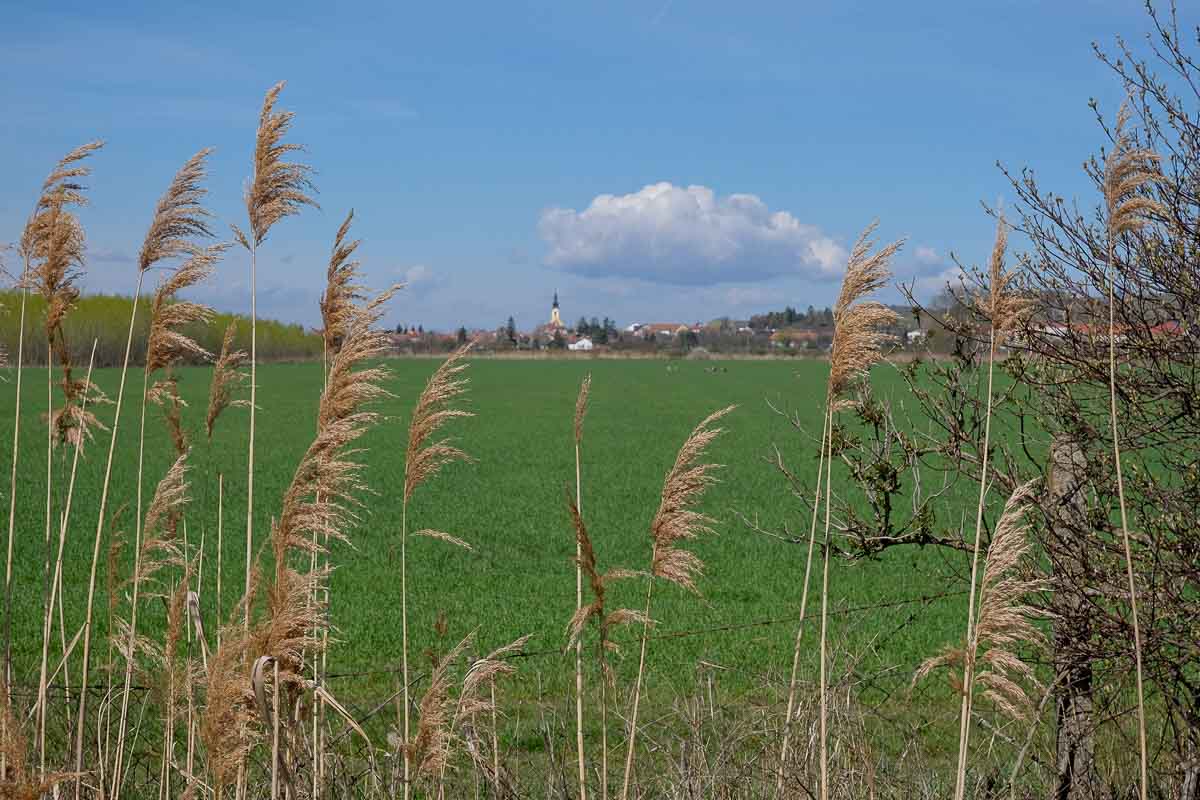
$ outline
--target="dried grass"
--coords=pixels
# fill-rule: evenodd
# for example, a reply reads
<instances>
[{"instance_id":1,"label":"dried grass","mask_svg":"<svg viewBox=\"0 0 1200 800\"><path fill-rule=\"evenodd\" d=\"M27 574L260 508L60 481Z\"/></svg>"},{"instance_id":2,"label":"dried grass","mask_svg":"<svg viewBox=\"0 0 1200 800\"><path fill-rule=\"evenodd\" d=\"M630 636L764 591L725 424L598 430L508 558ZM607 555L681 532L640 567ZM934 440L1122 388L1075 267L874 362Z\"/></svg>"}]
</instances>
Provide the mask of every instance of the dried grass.
<instances>
[{"instance_id":1,"label":"dried grass","mask_svg":"<svg viewBox=\"0 0 1200 800\"><path fill-rule=\"evenodd\" d=\"M1166 208L1149 194L1151 187L1166 182L1159 169L1160 156L1150 149L1138 147L1125 131L1129 116L1128 103L1123 103L1119 112L1114 133L1114 146L1105 163L1103 186L1107 215L1108 275L1110 428L1113 442L1114 470L1117 484L1122 537L1131 610L1136 680L1140 767L1140 799L1148 800L1148 762L1142 660L1142 646L1137 605L1137 591L1133 569L1122 466L1116 398L1117 368L1116 358L1115 285L1118 268L1116 260L1116 241L1121 237L1136 233L1154 219L1167 216Z\"/></svg>"},{"instance_id":2,"label":"dried grass","mask_svg":"<svg viewBox=\"0 0 1200 800\"><path fill-rule=\"evenodd\" d=\"M951 682L970 699L976 684L984 688L983 695L1002 713L1015 720L1026 720L1034 704L1026 687L1041 690L1031 665L1022 660L1019 649L1043 649L1046 645L1045 637L1032 622L1041 614L1022 599L1047 587L1045 579L1024 577L1022 568L1031 551L1026 520L1027 503L1036 485L1031 482L1017 488L1007 501L986 554L979 592L979 609L973 635L965 644L947 647L941 653L923 661L913 678L914 685L938 668L951 668ZM969 670L974 664L983 664L979 670Z\"/></svg>"},{"instance_id":3,"label":"dried grass","mask_svg":"<svg viewBox=\"0 0 1200 800\"><path fill-rule=\"evenodd\" d=\"M305 206L318 206L308 193L316 191L310 179L313 170L306 164L287 161L289 154L304 151L303 146L282 141L292 125L294 113L275 111L275 104L286 83L282 81L273 86L265 95L256 136L256 143L253 161L253 179L246 189L244 198L250 226L250 236L234 226L235 237L248 250L256 249L264 241L274 224L285 217L297 214Z\"/></svg>"},{"instance_id":4,"label":"dried grass","mask_svg":"<svg viewBox=\"0 0 1200 800\"><path fill-rule=\"evenodd\" d=\"M240 368L248 356L244 351L232 349L236 332L236 323L230 322L224 334L220 353L214 363L205 423L207 438L211 441L217 420L228 407L248 406L248 401L233 399L233 392L246 381L247 375Z\"/></svg>"},{"instance_id":5,"label":"dried grass","mask_svg":"<svg viewBox=\"0 0 1200 800\"><path fill-rule=\"evenodd\" d=\"M461 376L468 366L464 360L473 343L467 343L450 355L433 374L418 399L409 428L409 435L406 453L404 483L404 502L410 501L417 487L433 477L445 466L456 461L470 461L470 456L450 443L450 439L430 440L449 420L474 416L472 412L452 407L452 403L466 392L470 380Z\"/></svg>"}]
</instances>

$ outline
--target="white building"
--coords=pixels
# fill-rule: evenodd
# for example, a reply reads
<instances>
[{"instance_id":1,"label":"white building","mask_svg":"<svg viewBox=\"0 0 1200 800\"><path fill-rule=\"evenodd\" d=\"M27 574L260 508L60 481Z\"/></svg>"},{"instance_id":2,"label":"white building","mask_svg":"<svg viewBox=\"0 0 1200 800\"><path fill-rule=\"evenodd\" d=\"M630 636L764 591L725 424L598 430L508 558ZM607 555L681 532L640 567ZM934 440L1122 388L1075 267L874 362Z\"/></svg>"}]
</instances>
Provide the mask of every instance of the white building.
<instances>
[{"instance_id":1,"label":"white building","mask_svg":"<svg viewBox=\"0 0 1200 800\"><path fill-rule=\"evenodd\" d=\"M568 349L572 351L589 351L593 350L593 343L589 338L583 337L568 345Z\"/></svg>"}]
</instances>

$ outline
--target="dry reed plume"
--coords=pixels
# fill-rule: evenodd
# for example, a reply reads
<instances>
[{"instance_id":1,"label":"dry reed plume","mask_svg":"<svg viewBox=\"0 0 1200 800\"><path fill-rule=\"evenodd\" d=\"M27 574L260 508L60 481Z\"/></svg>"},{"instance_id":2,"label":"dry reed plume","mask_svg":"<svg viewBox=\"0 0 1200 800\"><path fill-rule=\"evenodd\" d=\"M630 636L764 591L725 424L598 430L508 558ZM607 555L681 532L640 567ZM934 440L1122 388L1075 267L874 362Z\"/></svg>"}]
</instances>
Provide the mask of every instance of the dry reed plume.
<instances>
[{"instance_id":1,"label":"dry reed plume","mask_svg":"<svg viewBox=\"0 0 1200 800\"><path fill-rule=\"evenodd\" d=\"M659 505L650 527L652 550L650 575L648 580L640 646L639 667L634 689L621 798L627 800L632 772L642 680L644 674L649 630L651 622L651 600L654 577L662 578L698 595L695 579L702 574L704 563L692 552L682 547L681 543L713 532L714 519L695 509L707 488L718 481L714 473L720 466L701 461L709 445L724 429L710 427L733 410L736 406L729 406L710 415L697 425L678 453L674 464L665 478Z\"/></svg>"},{"instance_id":2,"label":"dry reed plume","mask_svg":"<svg viewBox=\"0 0 1200 800\"><path fill-rule=\"evenodd\" d=\"M415 777L431 782L436 778L437 796L443 797L445 774L453 755L453 744L459 739L457 732L463 721L494 710L493 700L483 698L484 689L491 689L498 678L512 674L516 669L505 659L523 650L530 636L523 636L483 657L473 660L467 668L456 696L451 693L454 683L453 668L466 650L473 644L475 636L472 632L435 663L428 687L419 704L420 714L417 733L410 748L410 759L416 764Z\"/></svg>"},{"instance_id":3,"label":"dry reed plume","mask_svg":"<svg viewBox=\"0 0 1200 800\"><path fill-rule=\"evenodd\" d=\"M1147 189L1166 180L1159 170L1160 157L1150 149L1138 147L1125 131L1129 115L1127 103L1123 103L1117 117L1113 148L1105 162L1103 188L1107 215L1108 319L1110 425L1113 444L1114 468L1117 483L1122 539L1129 591L1135 662L1140 766L1140 798L1144 800L1148 798L1148 766L1142 660L1142 646L1137 607L1137 592L1133 569L1121 457L1116 400L1117 365L1116 359L1115 284L1117 274L1116 243L1119 238L1136 233L1154 218L1167 215L1164 206L1147 193Z\"/></svg>"},{"instance_id":4,"label":"dry reed plume","mask_svg":"<svg viewBox=\"0 0 1200 800\"><path fill-rule=\"evenodd\" d=\"M207 191L201 186L206 174L206 160L211 151L205 148L189 159L176 174L158 203L139 253L137 274L124 357L122 365L98 512L89 584L82 659L82 682L86 684L90 667L92 608L101 541L106 515L111 474L139 300L145 274L158 263L181 256L190 246L189 237L210 236L209 215L201 203ZM86 719L87 693L81 691L75 745L75 771L82 772L84 723ZM79 797L81 785L77 782L75 795Z\"/></svg>"},{"instance_id":5,"label":"dry reed plume","mask_svg":"<svg viewBox=\"0 0 1200 800\"><path fill-rule=\"evenodd\" d=\"M844 396L854 382L866 376L871 366L882 357L881 348L888 338L879 328L896 322L895 313L877 302L862 299L868 294L882 287L890 277L889 262L903 244L902 239L871 253L876 244L872 236L878 223L872 223L862 233L852 248L842 286L833 311L834 329L826 403L824 468L825 472L825 507L821 607L819 688L820 696L820 800L828 800L828 683L827 674L829 565L830 557L832 448L835 413L851 403Z\"/></svg>"},{"instance_id":6,"label":"dry reed plume","mask_svg":"<svg viewBox=\"0 0 1200 800\"><path fill-rule=\"evenodd\" d=\"M354 215L352 209L337 231L327 270L326 287L320 301L323 340L327 359L332 359L337 353L346 335L347 327L352 321L356 304L363 302L365 295L362 287L356 283L360 262L351 259L362 240L346 241Z\"/></svg>"},{"instance_id":7,"label":"dry reed plume","mask_svg":"<svg viewBox=\"0 0 1200 800\"><path fill-rule=\"evenodd\" d=\"M246 381L247 376L240 368L248 355L243 351L233 349L237 323L229 322L223 337L221 350L213 366L205 424L207 438L211 441L217 420L226 408L249 405L247 401L234 399L233 391Z\"/></svg>"},{"instance_id":8,"label":"dry reed plume","mask_svg":"<svg viewBox=\"0 0 1200 800\"><path fill-rule=\"evenodd\" d=\"M25 275L47 302L44 328L49 351L62 370L61 388L64 396L64 407L48 411L55 444L70 444L91 440L93 428L103 427L95 416L81 409L83 395L90 394L93 405L103 397L98 388L88 382L73 378L71 360L63 323L79 299L78 282L84 266L85 237L77 215L71 209L86 205L85 187L79 181L92 171L81 162L103 146L103 142L92 142L76 149L63 158L43 184L42 192L21 236L19 248L26 266Z\"/></svg>"},{"instance_id":9,"label":"dry reed plume","mask_svg":"<svg viewBox=\"0 0 1200 800\"><path fill-rule=\"evenodd\" d=\"M432 440L435 434L451 419L474 416L471 412L452 407L452 403L466 392L469 380L461 375L468 365L463 360L471 346L468 342L443 362L430 378L418 399L410 424L406 451L402 503L402 524L400 548L402 647L404 795L405 800L411 795L411 751L410 690L408 664L408 637L407 570L408 507L415 490L426 481L434 477L446 465L456 461L469 461L470 457L447 438ZM466 542L442 531L424 530L417 533L466 547Z\"/></svg>"},{"instance_id":10,"label":"dry reed plume","mask_svg":"<svg viewBox=\"0 0 1200 800\"><path fill-rule=\"evenodd\" d=\"M1017 488L1007 501L986 554L979 592L978 614L971 635L962 646L947 647L941 653L924 661L912 679L914 685L936 669L944 667L961 669L959 676L952 673L952 684L967 698L972 698L976 684L984 688L983 695L1003 714L1017 720L1026 720L1034 705L1026 688L1041 689L1032 669L1016 652L1019 647L1043 648L1046 644L1045 637L1031 622L1038 616L1037 610L1023 603L1023 598L1046 588L1046 580L1021 577L1019 568L1031 551L1025 518L1027 511L1026 502L1032 494L1035 484L1031 482ZM982 663L978 672L973 668Z\"/></svg>"},{"instance_id":11,"label":"dry reed plume","mask_svg":"<svg viewBox=\"0 0 1200 800\"><path fill-rule=\"evenodd\" d=\"M315 602L328 570L324 567L302 572L295 565L312 560L298 557L325 550L321 542L347 540L348 531L357 521L357 494L368 489L360 478L362 465L354 460L354 443L379 417L362 406L387 396L381 385L389 373L385 368L360 366L387 351L388 337L374 328L381 316L381 306L394 294L395 286L355 309L348 322L344 344L331 363L328 381L318 407L318 432L299 464L284 495L279 520L273 525L271 542L274 553L274 577L265 588L266 607L262 618L247 628L224 631L210 670L208 698L200 733L209 753L211 767L219 785L227 783L229 772L243 762L256 737L244 701L253 695L244 666L253 659L270 656L279 670L279 686L285 691L283 719L292 719L289 712L299 692L311 686L302 676L306 651L317 653L327 640L321 635L328 623L323 606ZM244 597L241 608L247 619L251 618L254 597L252 592ZM236 677L217 673L217 669L234 669Z\"/></svg>"},{"instance_id":12,"label":"dry reed plume","mask_svg":"<svg viewBox=\"0 0 1200 800\"><path fill-rule=\"evenodd\" d=\"M306 205L317 206L309 194L315 190L310 178L312 170L307 164L285 160L292 154L302 151L303 146L282 141L292 125L294 113L275 111L275 105L285 84L282 80L266 92L260 114L253 160L253 177L246 189L244 198L250 230L249 236L237 226L232 226L235 237L250 254L251 316L249 426L247 472L246 550L246 595L250 589L250 570L253 539L254 486L257 396L257 332L256 275L257 251L276 222L288 216L297 214ZM245 626L250 624L248 607Z\"/></svg>"}]
</instances>

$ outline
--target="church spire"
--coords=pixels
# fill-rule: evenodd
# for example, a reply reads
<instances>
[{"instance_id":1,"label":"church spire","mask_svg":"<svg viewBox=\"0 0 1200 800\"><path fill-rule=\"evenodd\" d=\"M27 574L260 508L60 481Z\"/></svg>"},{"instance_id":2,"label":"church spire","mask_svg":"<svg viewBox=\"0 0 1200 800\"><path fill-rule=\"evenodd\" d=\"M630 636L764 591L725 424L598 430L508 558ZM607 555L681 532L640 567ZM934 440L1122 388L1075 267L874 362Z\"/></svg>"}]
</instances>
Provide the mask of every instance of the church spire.
<instances>
[{"instance_id":1,"label":"church spire","mask_svg":"<svg viewBox=\"0 0 1200 800\"><path fill-rule=\"evenodd\" d=\"M555 290L553 299L552 308L559 308L559 304L557 290Z\"/></svg>"},{"instance_id":2,"label":"church spire","mask_svg":"<svg viewBox=\"0 0 1200 800\"><path fill-rule=\"evenodd\" d=\"M557 290L555 290L554 297L552 305L551 314L549 325L552 328L557 329L565 327L561 320Z\"/></svg>"}]
</instances>

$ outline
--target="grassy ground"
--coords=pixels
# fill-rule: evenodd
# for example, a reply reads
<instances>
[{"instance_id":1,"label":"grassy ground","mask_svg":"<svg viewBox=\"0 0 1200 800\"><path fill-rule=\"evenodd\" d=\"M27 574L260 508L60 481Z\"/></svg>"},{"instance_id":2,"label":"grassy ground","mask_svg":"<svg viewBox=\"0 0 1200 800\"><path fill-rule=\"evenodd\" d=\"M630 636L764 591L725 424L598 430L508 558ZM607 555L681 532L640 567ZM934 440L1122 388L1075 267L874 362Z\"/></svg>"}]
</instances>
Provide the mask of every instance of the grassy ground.
<instances>
[{"instance_id":1,"label":"grassy ground","mask_svg":"<svg viewBox=\"0 0 1200 800\"><path fill-rule=\"evenodd\" d=\"M700 660L721 666L724 684L750 689L762 674L787 670L803 571L804 549L748 531L736 514L756 515L765 527L807 532L807 516L763 458L775 442L804 471L815 473L816 445L793 431L766 403L794 410L817 437L827 365L823 362L676 362L670 372L664 361L478 361L471 366L470 408L477 414L451 431L478 463L455 466L417 492L412 509L412 525L450 531L475 545L469 554L435 540L416 539L410 548L414 653L445 646L476 629L482 649L534 633L524 677L546 694L562 691L569 664L558 652L574 604L573 541L563 491L573 484L572 415L578 384L588 370L593 374L592 401L584 435L584 510L603 566L645 567L650 553L648 529L665 473L693 425L717 407L740 404L710 454L726 467L705 508L719 520L720 535L694 544L707 566L700 599L670 587L657 592L653 614L662 634L712 628L724 629L654 641L649 682L651 697L691 686ZM383 409L390 418L365 439L366 479L377 494L366 499L353 547L335 547L332 610L340 641L330 654L332 671L387 670L399 664L399 592L395 551L400 523L399 497L408 411L437 361L393 361L395 399ZM225 473L224 591L220 606L227 612L240 592L244 559L246 410L228 410L210 447L202 435L209 370L196 368L179 373L195 438L192 478L195 500L187 515L189 539L205 538L203 603L207 620L214 616L216 472ZM19 676L37 676L43 558L46 372L35 368L25 373L20 479L18 483L14 639ZM255 539L262 542L297 461L311 439L321 374L319 363L261 367ZM834 618L834 636L855 651L876 648L859 670L884 676L863 689L886 692L906 683L917 662L962 633L959 597L924 604L886 607ZM962 565L931 551L906 550L855 565L835 565L830 600L843 609L942 593ZM65 587L68 640L81 623L107 433L100 433L80 464L66 553ZM131 374L109 506L128 504L122 527L132 533L135 503L138 373ZM146 503L173 456L155 407L147 417ZM350 682L344 692L376 694L394 680L384 672ZM11 441L11 384L0 396L0 441ZM883 366L874 377L879 394L905 391L893 369ZM638 606L643 596L642 583L630 582L609 604ZM636 670L636 648L629 647L618 671L624 681ZM115 398L117 370L101 370L96 381ZM433 625L443 613L449 629L440 644ZM806 649L807 675L815 676L815 647ZM57 453L56 487L66 485ZM748 622L786 620L754 627Z\"/></svg>"}]
</instances>

